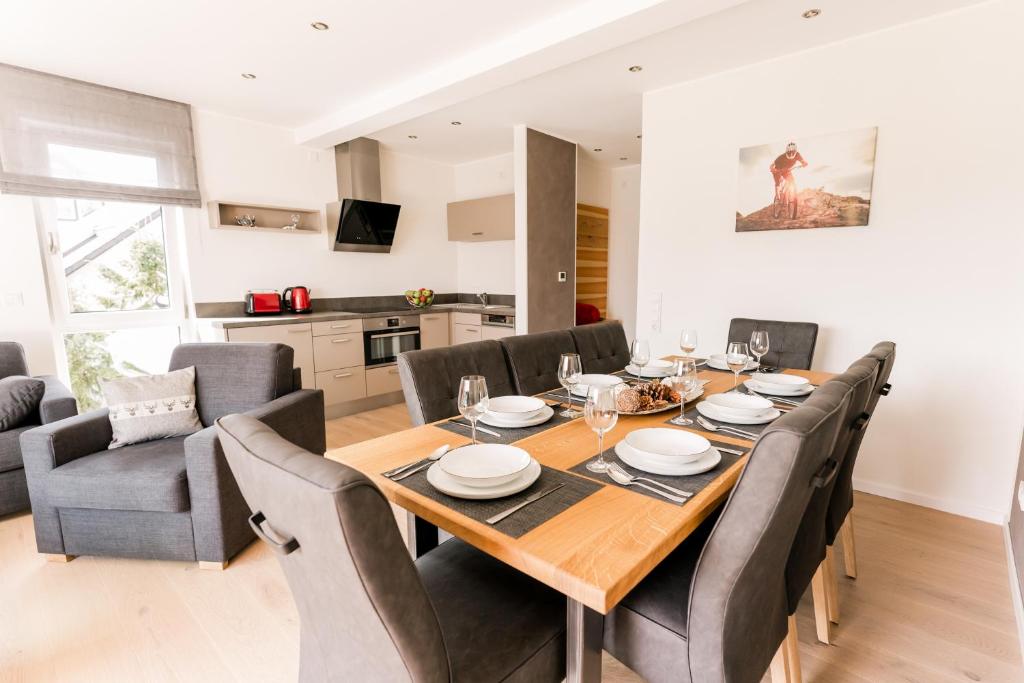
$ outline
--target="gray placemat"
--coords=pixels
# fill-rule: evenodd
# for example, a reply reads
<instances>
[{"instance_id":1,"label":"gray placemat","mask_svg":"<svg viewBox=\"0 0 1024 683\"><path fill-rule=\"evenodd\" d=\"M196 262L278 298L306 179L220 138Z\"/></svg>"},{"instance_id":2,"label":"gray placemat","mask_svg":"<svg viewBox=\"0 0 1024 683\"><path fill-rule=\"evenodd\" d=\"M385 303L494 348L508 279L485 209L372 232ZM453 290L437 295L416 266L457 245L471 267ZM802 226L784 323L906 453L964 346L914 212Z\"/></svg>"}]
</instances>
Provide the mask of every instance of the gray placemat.
<instances>
[{"instance_id":1,"label":"gray placemat","mask_svg":"<svg viewBox=\"0 0 1024 683\"><path fill-rule=\"evenodd\" d=\"M703 429L697 421L697 417L702 417L713 425L727 427L734 427L741 430L759 435L772 423L757 425L742 425L723 422L702 416L696 409L696 404L695 404L684 413L684 416L694 421L692 425L685 425L689 428L708 434L714 434ZM674 415L671 419L666 421L674 425L677 424L673 420L677 419L679 415ZM735 436L732 434L722 432L726 436ZM744 438L737 435L736 438Z\"/></svg>"},{"instance_id":2,"label":"gray placemat","mask_svg":"<svg viewBox=\"0 0 1024 683\"><path fill-rule=\"evenodd\" d=\"M689 492L695 495L711 483L742 456L721 451L722 460L713 469L699 474L679 476L672 476L648 473L633 467L619 459L613 447L606 450L604 456L607 461L617 463L631 475L649 478ZM639 486L624 487L611 480L607 475L590 472L585 466L597 456L591 456L568 470L610 485L624 488L673 505L685 505L685 503L677 503ZM750 449L744 449L736 445L710 439L712 446L734 450L743 450L745 454Z\"/></svg>"},{"instance_id":3,"label":"gray placemat","mask_svg":"<svg viewBox=\"0 0 1024 683\"><path fill-rule=\"evenodd\" d=\"M553 406L555 413L548 421L536 426L521 428L514 428L494 427L478 421L477 440L482 443L499 444L510 444L553 428L577 418L570 418L559 415L561 408ZM450 420L434 425L444 430L467 437L471 437L471 431L467 420L464 424L461 419L459 424L452 424ZM482 432L481 428L498 433L498 437Z\"/></svg>"},{"instance_id":4,"label":"gray placemat","mask_svg":"<svg viewBox=\"0 0 1024 683\"><path fill-rule=\"evenodd\" d=\"M557 470L543 466L541 475L531 486L519 493L493 500L469 500L452 497L437 490L427 481L426 470L396 482L457 512L485 524L487 519L523 501L535 493L543 491L559 484L565 484L562 488L530 504L491 527L513 538L518 538L584 499L601 488L602 484Z\"/></svg>"}]
</instances>

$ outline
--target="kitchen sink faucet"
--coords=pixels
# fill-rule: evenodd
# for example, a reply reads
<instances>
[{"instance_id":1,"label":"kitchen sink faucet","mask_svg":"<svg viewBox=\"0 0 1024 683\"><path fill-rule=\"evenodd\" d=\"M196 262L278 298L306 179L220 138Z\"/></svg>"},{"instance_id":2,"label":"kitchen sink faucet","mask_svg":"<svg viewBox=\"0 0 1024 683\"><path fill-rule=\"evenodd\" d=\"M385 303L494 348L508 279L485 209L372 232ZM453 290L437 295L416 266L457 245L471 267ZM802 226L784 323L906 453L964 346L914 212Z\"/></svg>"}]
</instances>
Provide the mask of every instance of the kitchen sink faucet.
<instances>
[{"instance_id":1,"label":"kitchen sink faucet","mask_svg":"<svg viewBox=\"0 0 1024 683\"><path fill-rule=\"evenodd\" d=\"M488 305L488 295L486 292L482 293L477 294L477 297L480 301L485 307Z\"/></svg>"}]
</instances>

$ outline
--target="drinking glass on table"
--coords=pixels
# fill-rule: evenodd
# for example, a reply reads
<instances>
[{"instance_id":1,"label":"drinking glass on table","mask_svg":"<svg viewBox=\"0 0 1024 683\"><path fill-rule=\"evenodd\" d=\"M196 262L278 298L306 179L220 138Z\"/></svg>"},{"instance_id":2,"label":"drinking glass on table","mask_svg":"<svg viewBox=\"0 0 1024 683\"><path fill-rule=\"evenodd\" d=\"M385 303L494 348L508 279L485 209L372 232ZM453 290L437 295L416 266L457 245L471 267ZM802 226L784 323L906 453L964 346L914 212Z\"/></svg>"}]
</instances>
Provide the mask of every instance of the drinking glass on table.
<instances>
[{"instance_id":1,"label":"drinking glass on table","mask_svg":"<svg viewBox=\"0 0 1024 683\"><path fill-rule=\"evenodd\" d=\"M632 343L630 349L631 362L638 367L639 371L638 375L641 382L643 381L642 371L644 366L650 361L650 349L649 344L646 340L636 339Z\"/></svg>"},{"instance_id":2,"label":"drinking glass on table","mask_svg":"<svg viewBox=\"0 0 1024 683\"><path fill-rule=\"evenodd\" d=\"M558 379L563 388L567 389L568 408L559 414L564 417L576 418L581 413L573 408L572 395L572 391L577 385L582 374L582 370L580 356L575 353L565 353L561 355L558 371Z\"/></svg>"},{"instance_id":3,"label":"drinking glass on table","mask_svg":"<svg viewBox=\"0 0 1024 683\"><path fill-rule=\"evenodd\" d=\"M685 417L686 396L698 387L698 380L695 360L691 358L684 358L676 361L673 365L673 374L669 377L672 388L680 394L680 415L678 419L674 420L674 424L685 426L693 424L693 420Z\"/></svg>"},{"instance_id":4,"label":"drinking glass on table","mask_svg":"<svg viewBox=\"0 0 1024 683\"><path fill-rule=\"evenodd\" d=\"M769 337L767 331L763 330L755 330L751 335L749 346L751 353L756 356L759 368L761 363L761 358L769 351Z\"/></svg>"},{"instance_id":5,"label":"drinking glass on table","mask_svg":"<svg viewBox=\"0 0 1024 683\"><path fill-rule=\"evenodd\" d=\"M738 391L738 379L739 375L745 368L750 359L748 347L747 343L737 342L729 342L726 353L726 363L730 370L734 371L734 387L732 391Z\"/></svg>"},{"instance_id":6,"label":"drinking glass on table","mask_svg":"<svg viewBox=\"0 0 1024 683\"><path fill-rule=\"evenodd\" d=\"M618 415L615 386L596 386L589 389L584 409L584 414L587 425L598 435L598 458L587 463L586 467L590 472L602 473L608 470L609 464L604 458L603 439L604 434L615 426Z\"/></svg>"},{"instance_id":7,"label":"drinking glass on table","mask_svg":"<svg viewBox=\"0 0 1024 683\"><path fill-rule=\"evenodd\" d=\"M476 445L476 422L488 409L488 394L485 377L477 375L462 376L460 381L458 397L458 407L460 414L468 419L471 423L472 443Z\"/></svg>"},{"instance_id":8,"label":"drinking glass on table","mask_svg":"<svg viewBox=\"0 0 1024 683\"><path fill-rule=\"evenodd\" d=\"M696 349L698 344L698 335L696 329L683 329L680 335L679 347L684 353L686 357L690 357Z\"/></svg>"}]
</instances>

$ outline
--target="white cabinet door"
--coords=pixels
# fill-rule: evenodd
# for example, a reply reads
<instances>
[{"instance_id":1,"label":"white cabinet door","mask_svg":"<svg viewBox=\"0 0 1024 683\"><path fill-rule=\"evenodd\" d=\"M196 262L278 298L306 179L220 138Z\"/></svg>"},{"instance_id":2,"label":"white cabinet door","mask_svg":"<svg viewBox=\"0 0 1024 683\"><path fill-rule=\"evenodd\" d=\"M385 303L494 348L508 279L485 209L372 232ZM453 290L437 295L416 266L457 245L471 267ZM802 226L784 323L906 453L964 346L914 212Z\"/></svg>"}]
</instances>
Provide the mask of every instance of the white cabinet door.
<instances>
[{"instance_id":1,"label":"white cabinet door","mask_svg":"<svg viewBox=\"0 0 1024 683\"><path fill-rule=\"evenodd\" d=\"M449 313L446 312L442 313L425 313L420 315L420 323L421 349L427 349L444 347L449 345Z\"/></svg>"},{"instance_id":2,"label":"white cabinet door","mask_svg":"<svg viewBox=\"0 0 1024 683\"><path fill-rule=\"evenodd\" d=\"M453 332L452 344L459 344L482 340L481 332L482 326L478 325L469 325L457 323L452 326Z\"/></svg>"},{"instance_id":3,"label":"white cabinet door","mask_svg":"<svg viewBox=\"0 0 1024 683\"><path fill-rule=\"evenodd\" d=\"M311 327L309 323L270 325L227 329L228 342L265 342L286 344L294 349L294 366L301 368L302 382L302 387L308 389L315 388L316 381L314 375L313 348Z\"/></svg>"},{"instance_id":4,"label":"white cabinet door","mask_svg":"<svg viewBox=\"0 0 1024 683\"><path fill-rule=\"evenodd\" d=\"M485 340L494 340L515 335L514 328L500 326L484 325L481 328L481 337Z\"/></svg>"},{"instance_id":5,"label":"white cabinet door","mask_svg":"<svg viewBox=\"0 0 1024 683\"><path fill-rule=\"evenodd\" d=\"M371 368L367 368L365 371L366 395L369 397L399 391L402 389L397 366L392 365L383 367Z\"/></svg>"},{"instance_id":6,"label":"white cabinet door","mask_svg":"<svg viewBox=\"0 0 1024 683\"><path fill-rule=\"evenodd\" d=\"M363 365L364 359L363 336L361 332L351 334L339 334L327 336L318 336L313 338L313 343L316 371L319 372Z\"/></svg>"},{"instance_id":7,"label":"white cabinet door","mask_svg":"<svg viewBox=\"0 0 1024 683\"><path fill-rule=\"evenodd\" d=\"M354 400L362 399L367 397L365 370L363 366L326 371L317 373L315 378L316 388L323 390L325 405L329 406Z\"/></svg>"}]
</instances>

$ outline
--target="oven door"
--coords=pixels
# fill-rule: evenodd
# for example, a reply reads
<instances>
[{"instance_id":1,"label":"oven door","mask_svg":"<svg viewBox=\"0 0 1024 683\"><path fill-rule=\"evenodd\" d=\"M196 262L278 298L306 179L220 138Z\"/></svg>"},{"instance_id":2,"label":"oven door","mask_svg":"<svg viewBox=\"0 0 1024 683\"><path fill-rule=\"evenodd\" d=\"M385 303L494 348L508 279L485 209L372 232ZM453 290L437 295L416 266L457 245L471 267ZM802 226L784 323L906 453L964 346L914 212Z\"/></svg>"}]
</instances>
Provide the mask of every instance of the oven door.
<instances>
[{"instance_id":1,"label":"oven door","mask_svg":"<svg viewBox=\"0 0 1024 683\"><path fill-rule=\"evenodd\" d=\"M371 366L395 363L399 354L403 352L420 349L420 328L393 328L384 330L364 332L365 366Z\"/></svg>"}]
</instances>

